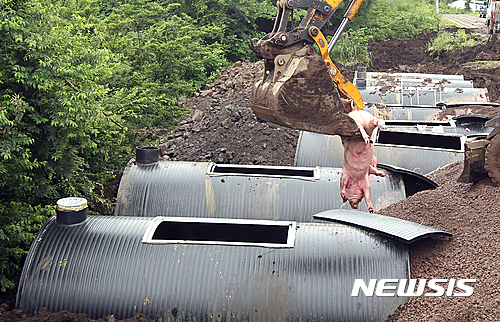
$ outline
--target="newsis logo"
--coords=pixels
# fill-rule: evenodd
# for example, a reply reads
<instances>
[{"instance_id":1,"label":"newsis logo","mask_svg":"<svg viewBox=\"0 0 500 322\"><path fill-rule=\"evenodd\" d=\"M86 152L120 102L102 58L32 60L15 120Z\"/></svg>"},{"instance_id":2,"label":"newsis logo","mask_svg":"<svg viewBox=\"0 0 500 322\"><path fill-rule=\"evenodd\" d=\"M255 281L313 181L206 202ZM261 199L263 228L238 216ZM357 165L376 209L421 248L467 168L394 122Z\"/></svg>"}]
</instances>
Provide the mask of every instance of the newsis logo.
<instances>
[{"instance_id":1,"label":"newsis logo","mask_svg":"<svg viewBox=\"0 0 500 322\"><path fill-rule=\"evenodd\" d=\"M433 292L427 292L424 296L429 297L439 297L445 295L449 297L468 297L472 295L474 291L472 286L466 284L471 283L476 283L476 279L416 279L370 279L367 286L363 279L355 279L351 295L353 297L359 297L360 291L367 297L372 297L374 294L379 297L391 297L395 296L406 297L414 297L423 296L426 285Z\"/></svg>"}]
</instances>

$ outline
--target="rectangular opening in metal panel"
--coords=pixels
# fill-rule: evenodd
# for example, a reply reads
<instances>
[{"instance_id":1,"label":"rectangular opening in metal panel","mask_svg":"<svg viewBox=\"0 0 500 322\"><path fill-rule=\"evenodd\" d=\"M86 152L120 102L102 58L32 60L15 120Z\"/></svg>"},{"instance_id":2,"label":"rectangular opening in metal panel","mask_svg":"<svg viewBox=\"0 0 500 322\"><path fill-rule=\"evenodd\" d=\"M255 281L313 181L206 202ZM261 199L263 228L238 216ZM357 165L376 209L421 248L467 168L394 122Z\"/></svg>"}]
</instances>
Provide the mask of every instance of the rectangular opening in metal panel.
<instances>
[{"instance_id":1,"label":"rectangular opening in metal panel","mask_svg":"<svg viewBox=\"0 0 500 322\"><path fill-rule=\"evenodd\" d=\"M284 177L296 177L311 178L315 178L315 169L288 168L259 167L249 167L229 166L225 166L215 165L210 173L213 174L237 174L254 175L258 175Z\"/></svg>"},{"instance_id":2,"label":"rectangular opening in metal panel","mask_svg":"<svg viewBox=\"0 0 500 322\"><path fill-rule=\"evenodd\" d=\"M422 147L428 148L445 149L462 151L462 141L460 136L441 135L420 133L389 131L380 131L378 137L377 143L381 144Z\"/></svg>"},{"instance_id":3,"label":"rectangular opening in metal panel","mask_svg":"<svg viewBox=\"0 0 500 322\"><path fill-rule=\"evenodd\" d=\"M385 123L389 126L414 126L418 125L435 126L452 126L452 122L442 121L434 121L436 122L428 121L430 122L424 121L414 121L394 120L386 120Z\"/></svg>"},{"instance_id":4,"label":"rectangular opening in metal panel","mask_svg":"<svg viewBox=\"0 0 500 322\"><path fill-rule=\"evenodd\" d=\"M180 218L164 218L155 222L155 224L149 227L143 239L143 242L152 243L177 243L200 244L215 244L249 246L280 247L293 247L294 243L296 223L292 222L282 222L247 220L228 219Z\"/></svg>"}]
</instances>

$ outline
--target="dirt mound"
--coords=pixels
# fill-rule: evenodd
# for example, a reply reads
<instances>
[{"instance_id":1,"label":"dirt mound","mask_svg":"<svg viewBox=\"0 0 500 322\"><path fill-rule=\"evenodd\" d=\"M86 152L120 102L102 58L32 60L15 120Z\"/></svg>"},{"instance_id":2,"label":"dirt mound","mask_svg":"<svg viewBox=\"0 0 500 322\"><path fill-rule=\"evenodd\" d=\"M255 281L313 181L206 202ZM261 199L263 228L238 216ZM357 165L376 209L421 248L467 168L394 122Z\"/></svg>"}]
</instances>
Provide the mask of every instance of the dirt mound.
<instances>
[{"instance_id":1,"label":"dirt mound","mask_svg":"<svg viewBox=\"0 0 500 322\"><path fill-rule=\"evenodd\" d=\"M372 64L367 71L405 72L416 72L415 70L427 65L434 61L433 57L427 52L427 45L437 34L437 32L431 32L422 34L410 41L402 40L390 39L382 43L370 42L369 45L369 51L371 55ZM432 72L424 71L428 73Z\"/></svg>"},{"instance_id":2,"label":"dirt mound","mask_svg":"<svg viewBox=\"0 0 500 322\"><path fill-rule=\"evenodd\" d=\"M205 89L188 100L182 99L177 104L191 109L190 116L181 121L181 126L174 129L174 133L165 144L161 145L160 149L165 160L198 161L208 161L220 163L243 164L292 165L299 132L294 130L263 121L251 111L249 104L249 100L251 89L256 79L262 75L263 67L263 62L254 63L247 62L238 62L232 67L224 69L213 83L206 85Z\"/></svg>"},{"instance_id":3,"label":"dirt mound","mask_svg":"<svg viewBox=\"0 0 500 322\"><path fill-rule=\"evenodd\" d=\"M500 47L499 34L494 34L489 37L487 42L480 52L476 58L477 59L479 60L492 61L500 60Z\"/></svg>"},{"instance_id":4,"label":"dirt mound","mask_svg":"<svg viewBox=\"0 0 500 322\"><path fill-rule=\"evenodd\" d=\"M463 168L463 162L458 162L445 167L427 176L439 185L438 189L419 192L380 211L381 214L421 223L452 233L454 237L449 241L426 239L415 243L410 246L411 279L476 279L473 296L467 297L414 297L409 303L401 306L387 321L497 321L500 314L500 290L497 286L500 281L500 254L496 251L500 245L500 233L498 229L500 222L500 188L493 185L489 177L475 184L458 183L457 180Z\"/></svg>"},{"instance_id":5,"label":"dirt mound","mask_svg":"<svg viewBox=\"0 0 500 322\"><path fill-rule=\"evenodd\" d=\"M496 251L500 246L500 188L494 186L488 178L474 184L463 184L456 181L463 168L462 163L457 163L438 170L428 176L440 185L437 189L418 193L379 212L383 214L422 223L453 233L454 237L449 241L425 239L410 246L410 253L412 278L467 279L477 279L473 296L467 298L451 297L419 297L400 307L388 320L393 321L495 321L500 314L500 290L496 287L500 282L500 258ZM256 79L261 76L263 66L261 62L253 63L246 61L223 70L215 81L190 99L180 99L178 104L191 109L190 115L182 120L181 124L160 148L164 160L199 161L239 164L292 165L299 132L264 122L252 113L249 107L249 99L251 88ZM492 102L500 98L500 65L487 59L498 59L500 44L495 36L485 45L442 54L438 58L427 53L427 44L436 34L432 32L407 41L389 40L381 44L369 43L373 64L367 71L463 74L467 80L474 80L475 87L487 87ZM4 296L0 308L0 321L89 321L86 316L62 312L51 314L42 309L34 317L13 308L15 291L11 297ZM475 113L497 113L496 109L483 110L476 106L471 106ZM350 80L356 67L340 68ZM145 316L136 315L131 321L149 321ZM98 321L114 321L114 316L108 316ZM464 111L454 110L455 115Z\"/></svg>"}]
</instances>

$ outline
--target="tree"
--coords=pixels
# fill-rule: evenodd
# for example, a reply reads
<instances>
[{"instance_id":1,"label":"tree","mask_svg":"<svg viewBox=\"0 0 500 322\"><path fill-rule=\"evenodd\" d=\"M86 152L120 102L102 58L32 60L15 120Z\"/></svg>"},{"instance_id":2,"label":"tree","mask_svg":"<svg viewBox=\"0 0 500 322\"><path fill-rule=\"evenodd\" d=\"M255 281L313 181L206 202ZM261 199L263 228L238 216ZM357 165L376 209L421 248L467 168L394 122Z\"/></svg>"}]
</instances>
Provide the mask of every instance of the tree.
<instances>
[{"instance_id":1,"label":"tree","mask_svg":"<svg viewBox=\"0 0 500 322\"><path fill-rule=\"evenodd\" d=\"M13 285L7 282L19 266L20 257L25 254L36 231L51 212L57 198L68 196L84 196L88 199L100 198L93 190L113 176L121 167L119 162L127 129L121 125L121 117L114 112L114 106L106 103L112 101L109 88L102 80L109 78L118 63L115 56L104 45L104 38L96 32L94 26L77 15L73 15L71 20L62 20L56 8L44 0L0 0L0 109L0 171L1 201L0 214L2 221L0 228L0 281L2 290Z\"/></svg>"},{"instance_id":2,"label":"tree","mask_svg":"<svg viewBox=\"0 0 500 322\"><path fill-rule=\"evenodd\" d=\"M121 64L115 71L114 78L109 80L109 85L120 102L118 112L134 127L168 126L184 112L177 107L176 102L179 96L190 96L215 78L219 70L228 65L221 45L217 42L207 43L206 38L216 39L222 32L219 26L196 26L192 18L176 11L180 5L174 4L164 7L153 1L147 0L132 0L117 7L100 25L101 31L107 35L107 46L121 58Z\"/></svg>"}]
</instances>

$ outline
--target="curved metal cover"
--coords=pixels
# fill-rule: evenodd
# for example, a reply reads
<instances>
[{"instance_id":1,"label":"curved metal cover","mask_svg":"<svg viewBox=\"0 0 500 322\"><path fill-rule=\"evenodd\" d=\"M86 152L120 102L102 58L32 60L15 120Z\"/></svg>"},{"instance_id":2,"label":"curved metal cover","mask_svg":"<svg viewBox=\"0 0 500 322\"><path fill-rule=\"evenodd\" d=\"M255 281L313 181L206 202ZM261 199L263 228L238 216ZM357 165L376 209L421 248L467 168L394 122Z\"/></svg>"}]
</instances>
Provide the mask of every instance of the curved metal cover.
<instances>
[{"instance_id":1,"label":"curved metal cover","mask_svg":"<svg viewBox=\"0 0 500 322\"><path fill-rule=\"evenodd\" d=\"M500 107L500 103L488 102L474 102L460 101L462 102L446 103L440 103L437 105L443 107L441 108L457 107L469 105L478 105L485 106Z\"/></svg>"},{"instance_id":2,"label":"curved metal cover","mask_svg":"<svg viewBox=\"0 0 500 322\"><path fill-rule=\"evenodd\" d=\"M414 146L379 144L375 138L374 154L380 164L382 163L399 167L421 174L427 174L437 169L442 166L459 161L463 161L464 157L463 146L463 140L459 141L461 145L460 150L431 148ZM341 167L343 163L343 153L344 149L339 136L335 136L323 135L304 131L300 133L295 156L294 165L299 167L308 166L337 167Z\"/></svg>"},{"instance_id":3,"label":"curved metal cover","mask_svg":"<svg viewBox=\"0 0 500 322\"><path fill-rule=\"evenodd\" d=\"M481 134L489 133L494 129L485 125L491 118L491 117L480 115L460 115L462 116L457 116L452 119L455 121L457 131L455 132L466 135Z\"/></svg>"},{"instance_id":4,"label":"curved metal cover","mask_svg":"<svg viewBox=\"0 0 500 322\"><path fill-rule=\"evenodd\" d=\"M351 210L330 210L314 215L314 218L319 219L330 220L341 223L363 228L371 231L375 231L399 240L409 244L423 238L434 236L439 236L452 237L452 234L440 230L435 228L412 222L397 218L385 216L379 214L355 211Z\"/></svg>"},{"instance_id":5,"label":"curved metal cover","mask_svg":"<svg viewBox=\"0 0 500 322\"><path fill-rule=\"evenodd\" d=\"M408 251L405 245L397 241L368 233L358 228L334 223L297 223L295 247L271 249L262 247L179 244L151 244L142 242L143 234L153 218L90 216L84 223L70 227L59 226L53 216L44 224L30 248L20 281L16 305L25 312L32 313L45 306L51 312L66 311L87 314L92 320L113 314L117 320L130 318L138 311L157 321L201 321L205 320L260 321L382 321L407 299L399 297L350 297L354 279L409 279Z\"/></svg>"},{"instance_id":6,"label":"curved metal cover","mask_svg":"<svg viewBox=\"0 0 500 322\"><path fill-rule=\"evenodd\" d=\"M436 183L430 179L424 176L413 171L398 167L381 163L378 163L378 168L384 169L399 173L403 176L404 181L406 190L406 196L408 197L420 191L425 190L434 189L438 187Z\"/></svg>"},{"instance_id":7,"label":"curved metal cover","mask_svg":"<svg viewBox=\"0 0 500 322\"><path fill-rule=\"evenodd\" d=\"M312 215L325 210L340 208L343 204L340 194L340 168L328 168L237 166L231 169L226 166L219 165L225 172L213 173L214 163L163 161L151 166L136 165L132 162L127 166L122 177L118 193L115 215L120 216L152 217L159 216L190 217L201 216L209 218L256 219L285 220L307 222L313 221ZM405 198L406 194L402 175L390 172L385 178L377 177L371 180L371 189L372 201L376 211ZM359 204L361 210L367 211L366 203ZM305 172L313 170L309 177L301 177ZM273 170L278 170L279 176L273 175ZM287 172L296 173L301 175L286 175ZM256 170L249 175L248 170ZM261 169L263 174L257 174Z\"/></svg>"}]
</instances>

